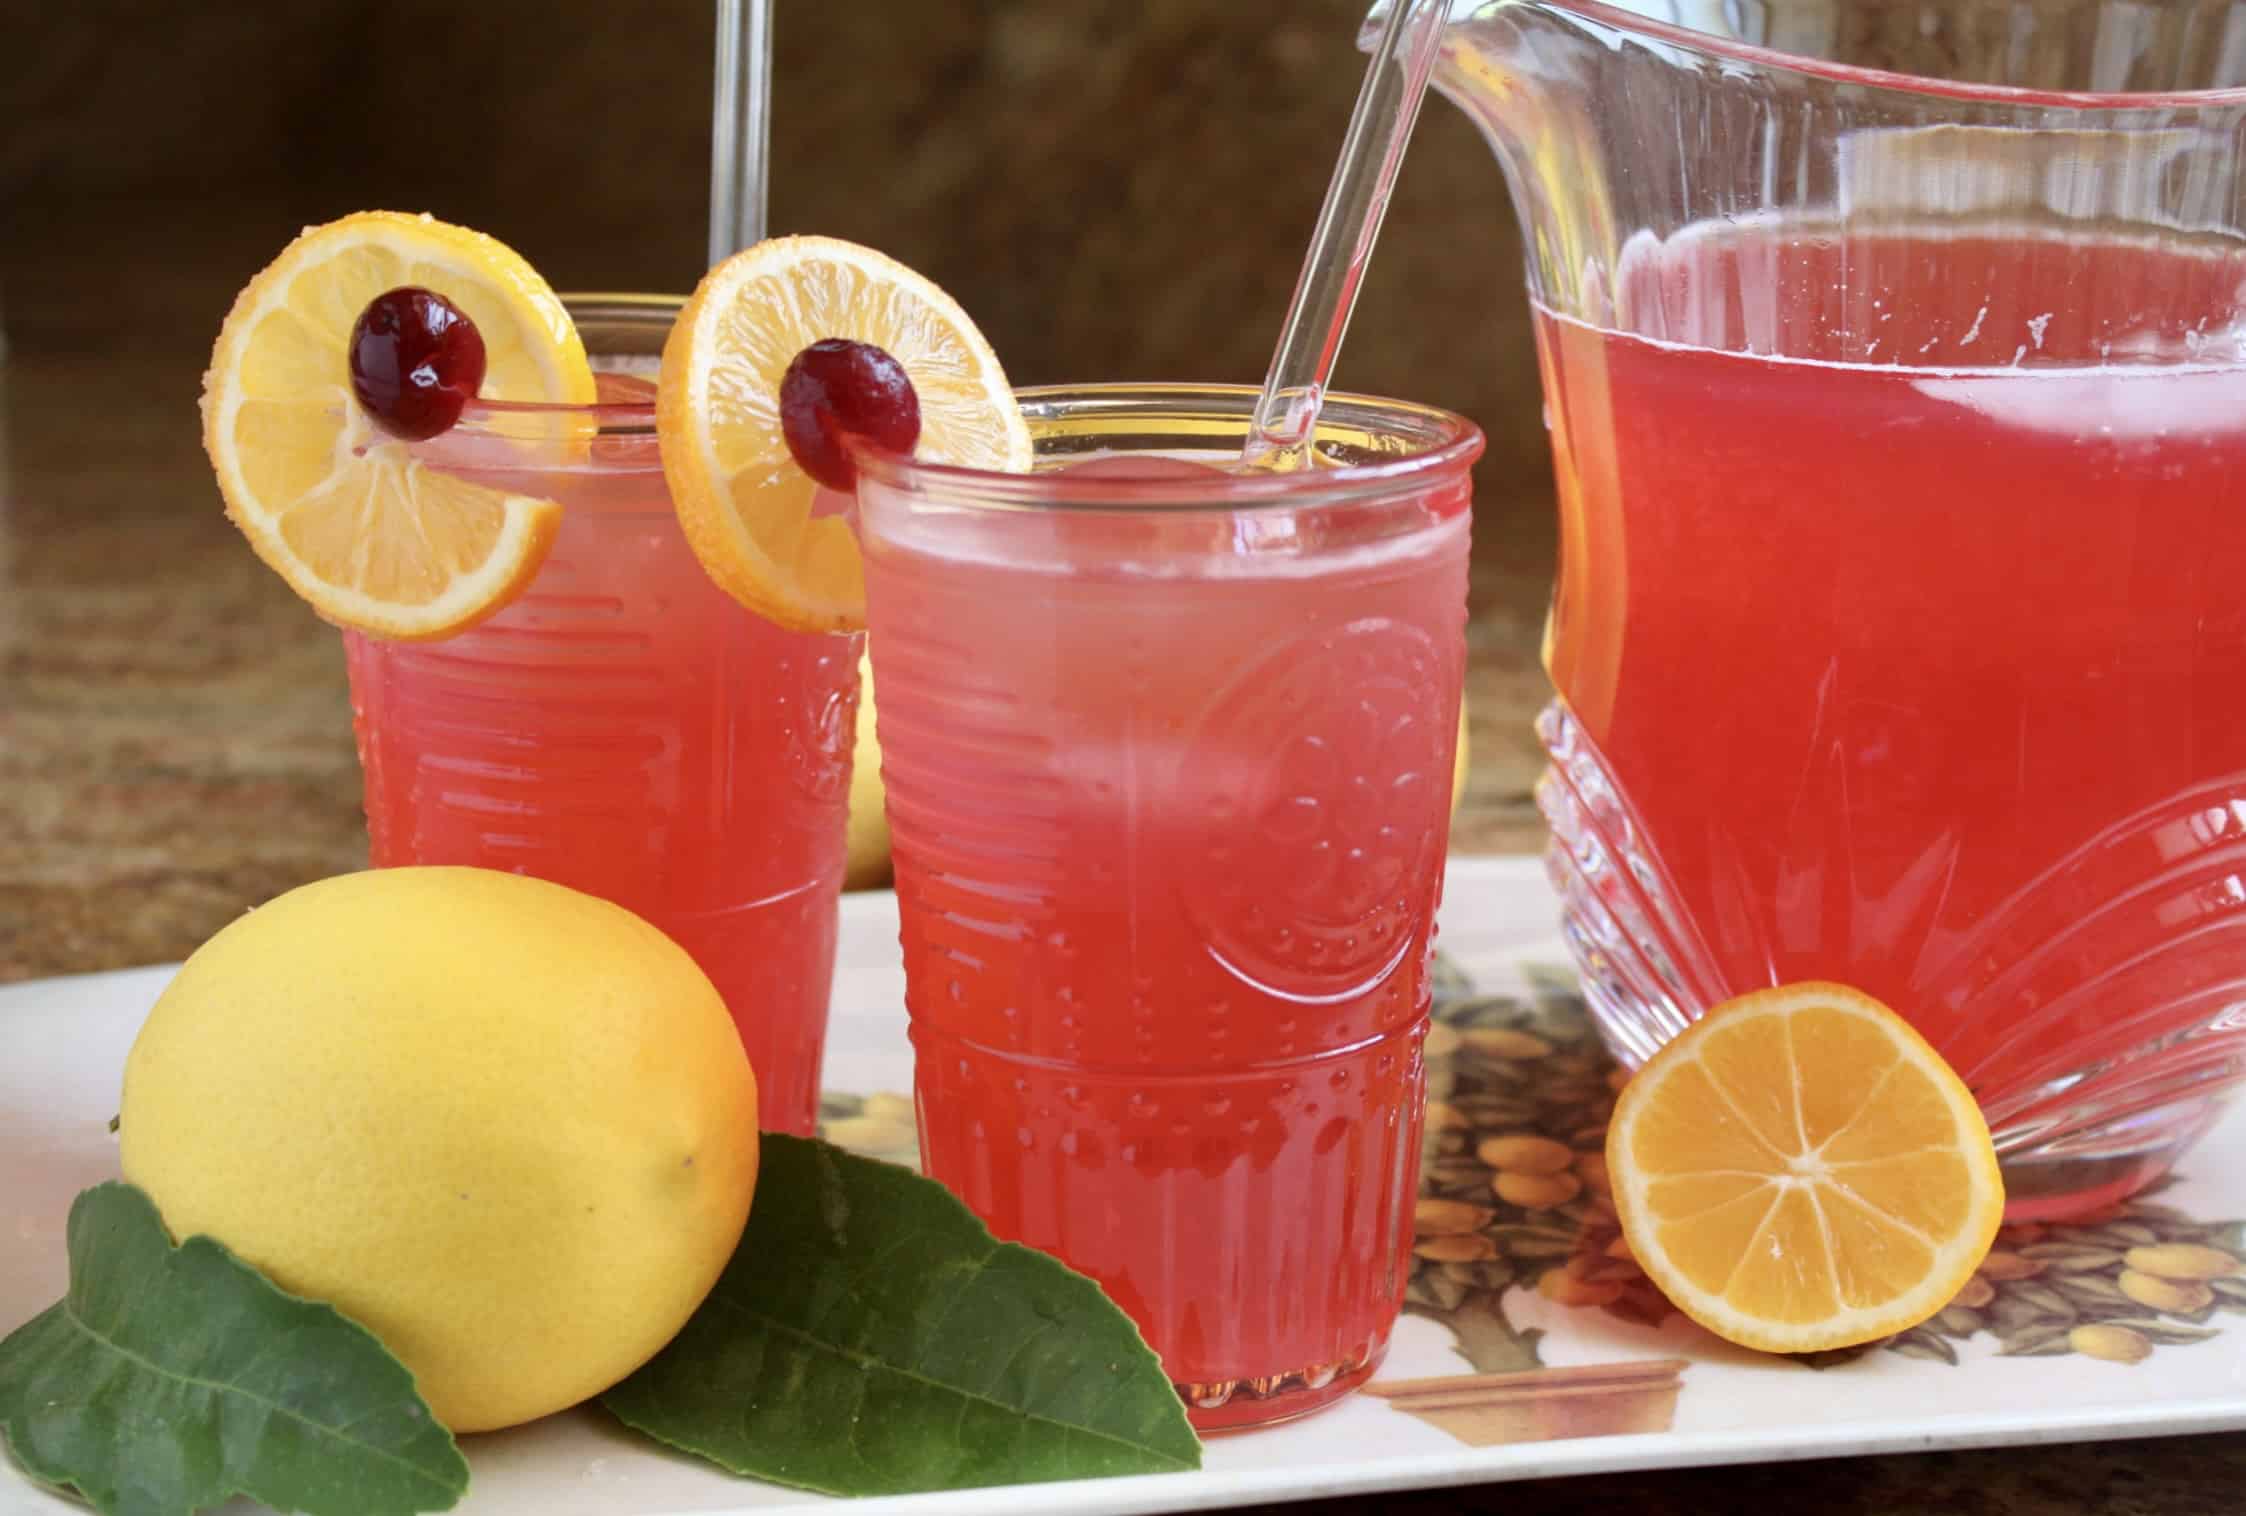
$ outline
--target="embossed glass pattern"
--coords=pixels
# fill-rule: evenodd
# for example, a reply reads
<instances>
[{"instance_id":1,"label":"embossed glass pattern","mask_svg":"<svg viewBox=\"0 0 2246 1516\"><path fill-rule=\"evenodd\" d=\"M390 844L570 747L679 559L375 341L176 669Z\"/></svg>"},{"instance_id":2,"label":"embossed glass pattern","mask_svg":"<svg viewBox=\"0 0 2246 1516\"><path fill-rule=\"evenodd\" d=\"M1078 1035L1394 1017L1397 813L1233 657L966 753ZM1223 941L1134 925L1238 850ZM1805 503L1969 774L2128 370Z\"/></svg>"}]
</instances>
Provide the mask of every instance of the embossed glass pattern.
<instances>
[{"instance_id":1,"label":"embossed glass pattern","mask_svg":"<svg viewBox=\"0 0 2246 1516\"><path fill-rule=\"evenodd\" d=\"M1560 697L1539 724L1552 763L1540 788L1568 938L1610 1043L1636 1064L1718 998L1813 976L1859 985L1909 1015L1972 1084L1996 1132L2016 1219L2074 1213L2116 1200L2165 1170L2246 1068L2246 393L2246 11L2214 0L1513 0L1456 5L1437 84L1479 123L1501 159L1523 227L1560 495L1562 561L1545 656Z\"/></svg>"},{"instance_id":2,"label":"embossed glass pattern","mask_svg":"<svg viewBox=\"0 0 2246 1516\"><path fill-rule=\"evenodd\" d=\"M1378 1364L1405 1287L1417 1166L1434 908L1440 888L1462 665L1471 464L1481 436L1457 417L1385 401L1330 400L1313 471L1243 476L1184 466L1121 478L1119 458L1237 460L1253 391L1114 386L1024 395L1041 472L1010 477L867 460L858 491L925 1163L1005 1236L1053 1251L1096 1277L1141 1325L1204 1427L1251 1424L1297 1414L1348 1391Z\"/></svg>"},{"instance_id":3,"label":"embossed glass pattern","mask_svg":"<svg viewBox=\"0 0 2246 1516\"><path fill-rule=\"evenodd\" d=\"M861 639L786 632L743 610L710 583L680 532L660 467L650 390L604 374L651 374L678 302L651 298L581 297L569 303L612 402L595 407L485 407L423 449L428 465L510 480L513 489L562 501L565 516L552 551L523 597L464 635L420 645L345 636L374 864L469 864L545 877L621 903L654 923L692 953L731 1007L759 1080L761 1124L805 1135L813 1130L835 946Z\"/></svg>"}]
</instances>

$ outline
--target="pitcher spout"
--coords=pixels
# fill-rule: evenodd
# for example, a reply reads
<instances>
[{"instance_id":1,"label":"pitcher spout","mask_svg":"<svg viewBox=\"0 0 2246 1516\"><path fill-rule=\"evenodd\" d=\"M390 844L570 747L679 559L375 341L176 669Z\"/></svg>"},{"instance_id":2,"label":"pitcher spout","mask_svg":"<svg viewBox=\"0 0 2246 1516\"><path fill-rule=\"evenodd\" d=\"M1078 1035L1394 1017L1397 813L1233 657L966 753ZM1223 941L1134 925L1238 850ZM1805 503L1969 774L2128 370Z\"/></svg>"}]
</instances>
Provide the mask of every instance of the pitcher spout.
<instances>
[{"instance_id":1,"label":"pitcher spout","mask_svg":"<svg viewBox=\"0 0 2246 1516\"><path fill-rule=\"evenodd\" d=\"M1608 261L1592 250L1611 246L1618 238L1604 181L1595 103L1586 94L1598 84L1598 71L1588 49L1596 45L1569 11L1534 0L1453 0L1431 86L1473 121L1498 161L1531 250L1532 276L1550 275L1560 296L1572 306L1592 296L1586 309L1603 301L1603 273ZM1368 47L1394 0L1382 0L1368 18L1359 43ZM1576 287L1586 273L1601 287L1597 292Z\"/></svg>"}]
</instances>

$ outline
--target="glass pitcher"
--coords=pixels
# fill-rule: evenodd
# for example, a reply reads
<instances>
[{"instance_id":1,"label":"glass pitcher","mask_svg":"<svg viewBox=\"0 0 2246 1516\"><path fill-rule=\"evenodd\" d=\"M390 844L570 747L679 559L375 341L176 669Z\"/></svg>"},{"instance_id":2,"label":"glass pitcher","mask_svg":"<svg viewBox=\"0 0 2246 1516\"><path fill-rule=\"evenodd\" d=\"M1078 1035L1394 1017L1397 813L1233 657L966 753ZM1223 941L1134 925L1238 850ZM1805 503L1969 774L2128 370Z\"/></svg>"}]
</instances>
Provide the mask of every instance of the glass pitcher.
<instances>
[{"instance_id":1,"label":"glass pitcher","mask_svg":"<svg viewBox=\"0 0 2246 1516\"><path fill-rule=\"evenodd\" d=\"M1634 1066L1714 1002L1757 987L1814 978L1855 984L1909 1016L1977 1092L2004 1159L2013 1220L2080 1214L2141 1188L2206 1128L2246 1068L2246 192L2246 11L2228 4L2069 0L1486 0L1453 8L1436 85L1478 122L1502 163L1522 226L1558 487L1562 550L1544 657L1558 695L1538 723L1551 762L1539 789L1568 943L1608 1042Z\"/></svg>"}]
</instances>

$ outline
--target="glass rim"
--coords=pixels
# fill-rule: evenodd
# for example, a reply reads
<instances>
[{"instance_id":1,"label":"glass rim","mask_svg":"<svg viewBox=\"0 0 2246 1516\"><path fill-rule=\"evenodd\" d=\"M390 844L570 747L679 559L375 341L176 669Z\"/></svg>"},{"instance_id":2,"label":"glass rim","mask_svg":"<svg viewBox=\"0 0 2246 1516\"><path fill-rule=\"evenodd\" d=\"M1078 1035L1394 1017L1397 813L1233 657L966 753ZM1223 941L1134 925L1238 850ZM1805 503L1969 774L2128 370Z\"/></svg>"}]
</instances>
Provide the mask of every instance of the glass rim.
<instances>
[{"instance_id":1,"label":"glass rim","mask_svg":"<svg viewBox=\"0 0 2246 1516\"><path fill-rule=\"evenodd\" d=\"M853 454L861 478L948 505L990 511L1130 514L1144 512L1234 514L1358 503L1415 491L1447 473L1465 474L1487 443L1478 425L1456 412L1422 403L1350 392L1330 392L1322 404L1320 426L1350 412L1419 422L1435 436L1431 445L1392 458L1283 472L1231 473L1179 478L1077 478L1063 472L1015 473L862 450ZM1112 402L1119 419L1164 402L1193 404L1202 416L1239 421L1243 440L1260 390L1248 385L1120 381L1023 387L1014 392L1026 409L1071 401Z\"/></svg>"},{"instance_id":2,"label":"glass rim","mask_svg":"<svg viewBox=\"0 0 2246 1516\"><path fill-rule=\"evenodd\" d=\"M2203 90L2123 92L2045 90L2019 85L1979 83L1843 63L1776 49L1650 17L1598 0L1537 0L1543 6L1710 57L1895 93L2018 107L2075 109L2113 112L2186 108L2206 110L2246 106L2246 85Z\"/></svg>"},{"instance_id":3,"label":"glass rim","mask_svg":"<svg viewBox=\"0 0 2246 1516\"><path fill-rule=\"evenodd\" d=\"M506 424L510 419L535 421L556 418L576 418L591 422L594 432L642 434L654 430L656 407L653 401L616 401L587 403L484 400L480 398L468 401L455 428L476 435L509 436ZM576 324L599 319L673 323L688 296L596 291L559 293L558 297Z\"/></svg>"},{"instance_id":4,"label":"glass rim","mask_svg":"<svg viewBox=\"0 0 2246 1516\"><path fill-rule=\"evenodd\" d=\"M1197 510L1216 513L1305 508L1360 501L1410 491L1434 477L1470 466L1483 452L1487 439L1474 421L1448 409L1382 396L1338 391L1327 394L1321 409L1321 427L1337 416L1360 414L1371 427L1385 417L1394 432L1414 423L1432 438L1430 445L1389 459L1302 470L1175 479L1071 479L1062 473L1012 473L864 451L855 456L859 472L887 485L985 508L1109 512ZM453 431L470 436L550 438L554 420L567 420L578 435L649 435L657 425L653 401L578 403L480 400L469 401ZM1120 381L1021 387L1014 392L1024 408L1078 401L1111 403L1119 417L1162 404L1187 406L1209 417L1240 420L1243 438L1259 391L1248 385ZM594 291L558 295L574 321L674 322L685 296Z\"/></svg>"}]
</instances>

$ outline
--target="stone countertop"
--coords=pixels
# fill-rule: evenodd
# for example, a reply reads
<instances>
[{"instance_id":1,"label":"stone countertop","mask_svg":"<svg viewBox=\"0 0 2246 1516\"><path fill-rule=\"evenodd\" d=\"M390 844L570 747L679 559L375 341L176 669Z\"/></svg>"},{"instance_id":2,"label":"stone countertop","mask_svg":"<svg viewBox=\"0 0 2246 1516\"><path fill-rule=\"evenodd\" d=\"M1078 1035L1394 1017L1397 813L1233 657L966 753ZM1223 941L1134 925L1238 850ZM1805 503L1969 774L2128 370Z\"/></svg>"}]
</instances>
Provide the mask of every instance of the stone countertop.
<instances>
[{"instance_id":1,"label":"stone countertop","mask_svg":"<svg viewBox=\"0 0 2246 1516\"><path fill-rule=\"evenodd\" d=\"M242 909L308 880L366 865L365 841L340 639L257 560L224 515L193 429L196 370L154 364L92 363L17 351L0 370L0 464L7 484L0 498L0 981L179 959ZM1470 773L1452 835L1456 851L1523 851L1542 845L1530 791L1537 768L1528 722L1547 692L1535 654L1537 618L1496 570L1478 561L1469 681Z\"/></svg>"},{"instance_id":2,"label":"stone countertop","mask_svg":"<svg viewBox=\"0 0 2246 1516\"><path fill-rule=\"evenodd\" d=\"M365 850L339 640L251 555L222 514L196 439L193 399L213 320L234 284L271 249L251 242L213 254L214 275L182 273L172 286L136 287L124 313L146 340L91 339L69 315L18 303L28 279L9 286L11 349L0 366L0 982L179 959L241 909L304 881L364 865ZM1412 1516L1638 1511L1651 1515L1799 1509L1835 1516L1924 1511L1973 1516L2180 1516L2237 1511L2246 1481L2246 1435L2215 1436L1598 1476L1285 1506L1301 1516L1377 1511ZM1477 536L1469 625L1470 783L1452 835L1456 852L1527 851L1542 845L1530 792L1538 766L1528 723L1547 693L1535 656L1551 547L1524 527L1543 503L1494 497L1485 479L1477 518L1505 526Z\"/></svg>"},{"instance_id":3,"label":"stone countertop","mask_svg":"<svg viewBox=\"0 0 2246 1516\"><path fill-rule=\"evenodd\" d=\"M162 358L95 360L17 348L0 369L0 733L0 981L180 959L243 908L314 878L365 866L365 841L340 639L255 558L224 515L194 430L198 364ZM1547 691L1535 657L1540 591L1477 559L1469 678L1470 776L1452 835L1457 851L1521 851L1542 845L1530 791L1537 767L1528 722Z\"/></svg>"},{"instance_id":4,"label":"stone countertop","mask_svg":"<svg viewBox=\"0 0 2246 1516\"><path fill-rule=\"evenodd\" d=\"M309 880L366 865L365 841L340 639L257 560L225 517L198 442L195 402L204 350L177 342L88 353L46 343L37 326L0 361L0 981L180 959L242 909ZM1523 851L1542 845L1530 790L1538 765L1528 722L1548 691L1535 656L1545 578L1544 556L1476 553L1468 671L1471 772L1452 836L1457 851ZM212 291L206 310L224 310L224 291Z\"/></svg>"}]
</instances>

